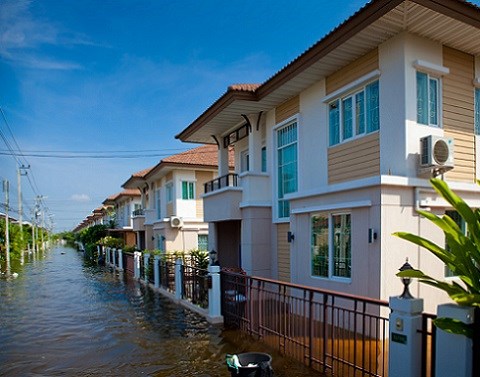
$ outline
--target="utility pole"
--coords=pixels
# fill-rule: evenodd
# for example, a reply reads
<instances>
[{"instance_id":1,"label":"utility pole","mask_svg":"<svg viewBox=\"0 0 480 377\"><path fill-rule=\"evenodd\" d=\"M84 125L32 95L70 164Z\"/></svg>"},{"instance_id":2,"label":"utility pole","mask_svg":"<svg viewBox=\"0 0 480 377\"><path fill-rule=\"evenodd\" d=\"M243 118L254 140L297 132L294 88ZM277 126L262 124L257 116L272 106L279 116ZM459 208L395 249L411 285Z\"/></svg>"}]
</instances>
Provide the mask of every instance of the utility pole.
<instances>
[{"instance_id":1,"label":"utility pole","mask_svg":"<svg viewBox=\"0 0 480 377\"><path fill-rule=\"evenodd\" d=\"M6 215L5 220L6 218L5 232L6 254L6 268L7 276L11 275L10 274L10 252L9 231L9 181L4 179L3 184L3 190L5 194L5 209Z\"/></svg>"},{"instance_id":2,"label":"utility pole","mask_svg":"<svg viewBox=\"0 0 480 377\"><path fill-rule=\"evenodd\" d=\"M21 178L22 174L23 176L27 175L26 169L30 169L30 165L26 166L22 164L22 165L18 167L17 172L17 176L18 198L19 219L20 231L20 237L22 250L21 251L21 263L23 264L24 260L24 256L23 243L24 239L23 234L23 204L21 188Z\"/></svg>"}]
</instances>

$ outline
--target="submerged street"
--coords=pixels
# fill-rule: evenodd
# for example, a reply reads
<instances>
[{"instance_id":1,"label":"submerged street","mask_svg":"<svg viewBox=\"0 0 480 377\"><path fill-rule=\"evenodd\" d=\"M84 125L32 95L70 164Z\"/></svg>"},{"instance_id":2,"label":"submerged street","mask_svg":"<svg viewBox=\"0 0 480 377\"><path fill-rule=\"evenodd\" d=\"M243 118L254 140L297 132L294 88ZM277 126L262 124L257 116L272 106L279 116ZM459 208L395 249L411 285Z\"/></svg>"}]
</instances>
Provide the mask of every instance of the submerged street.
<instances>
[{"instance_id":1,"label":"submerged street","mask_svg":"<svg viewBox=\"0 0 480 377\"><path fill-rule=\"evenodd\" d=\"M26 259L25 266L13 265L13 271L20 273L16 279L0 281L0 376L216 376L230 376L225 365L225 354L251 351L268 352L261 343L254 342L237 332L225 332L220 328L209 325L203 318L175 304L131 279L125 279L100 267L89 265L81 254L70 248L57 247L34 258ZM272 353L275 376L318 376L319 374Z\"/></svg>"}]
</instances>

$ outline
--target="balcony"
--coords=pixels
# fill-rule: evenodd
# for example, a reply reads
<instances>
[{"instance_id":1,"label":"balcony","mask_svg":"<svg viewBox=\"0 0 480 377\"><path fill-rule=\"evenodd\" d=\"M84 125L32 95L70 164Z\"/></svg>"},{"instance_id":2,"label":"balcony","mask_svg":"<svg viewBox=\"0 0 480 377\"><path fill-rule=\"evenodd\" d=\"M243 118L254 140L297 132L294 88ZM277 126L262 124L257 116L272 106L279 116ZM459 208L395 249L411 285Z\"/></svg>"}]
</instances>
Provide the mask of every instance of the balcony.
<instances>
[{"instance_id":1,"label":"balcony","mask_svg":"<svg viewBox=\"0 0 480 377\"><path fill-rule=\"evenodd\" d=\"M232 220L237 220L241 219L240 203L242 199L242 188L238 186L238 176L235 174L227 174L204 184L205 192L203 197L204 207L204 221L209 222Z\"/></svg>"}]
</instances>

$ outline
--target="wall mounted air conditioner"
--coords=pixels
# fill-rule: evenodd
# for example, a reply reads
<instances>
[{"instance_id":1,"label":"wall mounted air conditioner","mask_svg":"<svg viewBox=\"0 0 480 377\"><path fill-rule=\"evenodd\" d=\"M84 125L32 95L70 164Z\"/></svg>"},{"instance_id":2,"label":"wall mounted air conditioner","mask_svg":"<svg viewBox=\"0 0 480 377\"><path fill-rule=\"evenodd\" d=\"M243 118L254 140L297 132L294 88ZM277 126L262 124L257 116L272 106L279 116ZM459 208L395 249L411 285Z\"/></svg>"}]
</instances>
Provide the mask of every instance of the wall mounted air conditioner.
<instances>
[{"instance_id":1,"label":"wall mounted air conditioner","mask_svg":"<svg viewBox=\"0 0 480 377\"><path fill-rule=\"evenodd\" d=\"M430 135L420 139L420 171L430 170L435 175L443 174L445 172L454 168L454 142L453 138Z\"/></svg>"},{"instance_id":2,"label":"wall mounted air conditioner","mask_svg":"<svg viewBox=\"0 0 480 377\"><path fill-rule=\"evenodd\" d=\"M175 228L182 227L183 225L183 220L179 217L171 217L170 222L171 227Z\"/></svg>"}]
</instances>

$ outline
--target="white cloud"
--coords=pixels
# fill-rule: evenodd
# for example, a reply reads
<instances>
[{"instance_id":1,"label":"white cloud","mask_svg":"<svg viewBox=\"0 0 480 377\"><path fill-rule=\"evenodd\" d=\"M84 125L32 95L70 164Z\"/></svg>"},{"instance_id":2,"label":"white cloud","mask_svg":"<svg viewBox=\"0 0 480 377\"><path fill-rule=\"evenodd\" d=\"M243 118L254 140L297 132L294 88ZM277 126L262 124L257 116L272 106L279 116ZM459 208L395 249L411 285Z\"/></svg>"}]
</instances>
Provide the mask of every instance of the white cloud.
<instances>
[{"instance_id":1,"label":"white cloud","mask_svg":"<svg viewBox=\"0 0 480 377\"><path fill-rule=\"evenodd\" d=\"M73 194L70 199L76 202L90 202L91 200L91 198L86 194Z\"/></svg>"}]
</instances>

